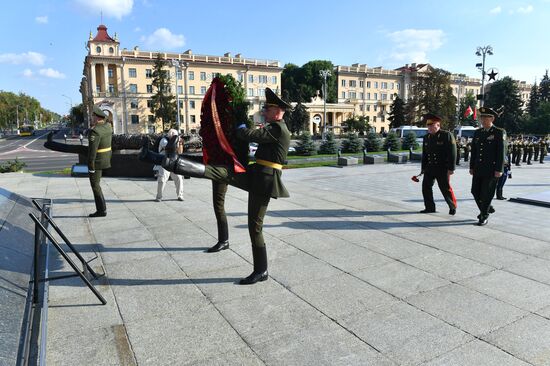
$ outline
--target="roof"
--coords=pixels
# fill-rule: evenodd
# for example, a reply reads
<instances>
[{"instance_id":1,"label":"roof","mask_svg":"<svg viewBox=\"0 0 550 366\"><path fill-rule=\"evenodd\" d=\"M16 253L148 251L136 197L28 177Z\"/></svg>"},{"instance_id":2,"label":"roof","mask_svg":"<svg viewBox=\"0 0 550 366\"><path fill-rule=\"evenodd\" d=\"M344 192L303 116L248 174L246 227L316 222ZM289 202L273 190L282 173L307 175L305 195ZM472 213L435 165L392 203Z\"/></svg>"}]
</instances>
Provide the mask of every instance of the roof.
<instances>
[{"instance_id":1,"label":"roof","mask_svg":"<svg viewBox=\"0 0 550 366\"><path fill-rule=\"evenodd\" d=\"M96 35L94 39L93 37L93 41L106 42L116 42L116 40L110 37L107 32L107 27L102 24L97 27L97 29L98 33Z\"/></svg>"}]
</instances>

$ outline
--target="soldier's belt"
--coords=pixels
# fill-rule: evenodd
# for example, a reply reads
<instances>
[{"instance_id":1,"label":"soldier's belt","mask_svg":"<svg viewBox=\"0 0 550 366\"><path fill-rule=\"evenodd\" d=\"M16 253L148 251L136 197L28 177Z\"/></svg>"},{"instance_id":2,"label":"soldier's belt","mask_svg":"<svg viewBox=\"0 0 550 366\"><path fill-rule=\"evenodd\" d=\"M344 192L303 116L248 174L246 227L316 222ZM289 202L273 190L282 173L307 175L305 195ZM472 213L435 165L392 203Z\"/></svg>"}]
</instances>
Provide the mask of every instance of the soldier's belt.
<instances>
[{"instance_id":1,"label":"soldier's belt","mask_svg":"<svg viewBox=\"0 0 550 366\"><path fill-rule=\"evenodd\" d=\"M282 170L283 165L281 164L276 163L260 159L256 159L256 163L261 165L263 166L270 167L274 169Z\"/></svg>"},{"instance_id":2,"label":"soldier's belt","mask_svg":"<svg viewBox=\"0 0 550 366\"><path fill-rule=\"evenodd\" d=\"M109 147L107 148L98 149L97 152L97 153L101 153L111 151L111 147Z\"/></svg>"}]
</instances>

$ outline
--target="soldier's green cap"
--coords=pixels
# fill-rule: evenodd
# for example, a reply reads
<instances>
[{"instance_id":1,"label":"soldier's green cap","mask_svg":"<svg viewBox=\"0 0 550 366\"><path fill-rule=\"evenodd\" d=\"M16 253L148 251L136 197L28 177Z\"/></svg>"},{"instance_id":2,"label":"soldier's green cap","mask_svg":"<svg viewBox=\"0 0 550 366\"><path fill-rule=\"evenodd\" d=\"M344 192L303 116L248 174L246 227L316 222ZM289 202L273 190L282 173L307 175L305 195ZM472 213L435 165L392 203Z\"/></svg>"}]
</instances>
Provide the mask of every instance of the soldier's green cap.
<instances>
[{"instance_id":1,"label":"soldier's green cap","mask_svg":"<svg viewBox=\"0 0 550 366\"><path fill-rule=\"evenodd\" d=\"M485 107L484 106L479 108L479 112L480 116L492 116L496 118L499 116L499 112L498 114L495 110L491 109L493 108Z\"/></svg>"},{"instance_id":2,"label":"soldier's green cap","mask_svg":"<svg viewBox=\"0 0 550 366\"><path fill-rule=\"evenodd\" d=\"M106 118L106 115L98 106L94 105L93 110L93 114L101 118Z\"/></svg>"},{"instance_id":3,"label":"soldier's green cap","mask_svg":"<svg viewBox=\"0 0 550 366\"><path fill-rule=\"evenodd\" d=\"M270 88L266 88L265 90L266 100L266 104L264 104L268 107L271 106L275 106L280 108L284 110L291 109L292 109L291 105L283 100L274 93Z\"/></svg>"},{"instance_id":4,"label":"soldier's green cap","mask_svg":"<svg viewBox=\"0 0 550 366\"><path fill-rule=\"evenodd\" d=\"M437 122L441 122L442 120L443 119L439 116L435 114L431 113L428 113L423 115L423 119L426 125L431 125Z\"/></svg>"}]
</instances>

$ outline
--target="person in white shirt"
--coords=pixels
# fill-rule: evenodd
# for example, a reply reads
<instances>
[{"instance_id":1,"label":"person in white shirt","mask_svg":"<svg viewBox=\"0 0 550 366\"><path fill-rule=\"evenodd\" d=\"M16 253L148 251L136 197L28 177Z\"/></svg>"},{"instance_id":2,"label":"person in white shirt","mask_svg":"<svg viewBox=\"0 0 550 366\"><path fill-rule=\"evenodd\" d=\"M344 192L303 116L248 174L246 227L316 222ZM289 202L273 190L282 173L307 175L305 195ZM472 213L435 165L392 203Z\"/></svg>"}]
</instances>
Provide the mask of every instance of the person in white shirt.
<instances>
[{"instance_id":1,"label":"person in white shirt","mask_svg":"<svg viewBox=\"0 0 550 366\"><path fill-rule=\"evenodd\" d=\"M169 171L159 165L154 168L158 169L158 173L157 182L158 182L157 189L156 201L158 202L162 201L163 191L169 178L171 177L175 184L177 197L178 201L183 201L183 178L182 176ZM177 130L171 128L168 132L166 137L162 138L159 144L159 153L164 153L165 148L167 145L170 138L178 135Z\"/></svg>"}]
</instances>

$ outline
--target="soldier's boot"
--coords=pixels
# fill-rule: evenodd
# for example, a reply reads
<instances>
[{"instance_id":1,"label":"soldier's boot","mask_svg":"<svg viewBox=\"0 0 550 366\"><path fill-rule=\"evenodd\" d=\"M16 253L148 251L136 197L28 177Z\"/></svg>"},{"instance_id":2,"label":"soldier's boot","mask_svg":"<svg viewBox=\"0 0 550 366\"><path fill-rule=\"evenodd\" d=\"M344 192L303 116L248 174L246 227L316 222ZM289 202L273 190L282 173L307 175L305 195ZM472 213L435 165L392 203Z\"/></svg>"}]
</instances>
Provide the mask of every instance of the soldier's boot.
<instances>
[{"instance_id":1,"label":"soldier's boot","mask_svg":"<svg viewBox=\"0 0 550 366\"><path fill-rule=\"evenodd\" d=\"M203 178L205 174L205 170L206 166L203 164L183 157L173 156L167 156L162 160L162 167L167 170L171 172L181 175L199 178Z\"/></svg>"},{"instance_id":2,"label":"soldier's boot","mask_svg":"<svg viewBox=\"0 0 550 366\"><path fill-rule=\"evenodd\" d=\"M207 250L208 253L212 253L221 251L229 248L229 241L227 240L223 241L219 241L212 247Z\"/></svg>"},{"instance_id":3,"label":"soldier's boot","mask_svg":"<svg viewBox=\"0 0 550 366\"><path fill-rule=\"evenodd\" d=\"M497 200L506 200L506 197L503 197L503 189L501 188L499 189L497 189L496 192Z\"/></svg>"},{"instance_id":4,"label":"soldier's boot","mask_svg":"<svg viewBox=\"0 0 550 366\"><path fill-rule=\"evenodd\" d=\"M267 254L265 246L261 247L256 247L252 247L254 266L254 271L247 277L240 280L239 284L244 285L249 285L254 284L257 282L265 281L268 279L267 262Z\"/></svg>"}]
</instances>

